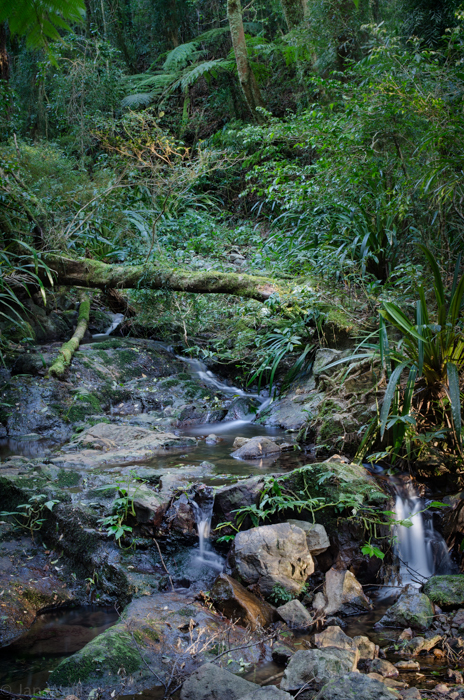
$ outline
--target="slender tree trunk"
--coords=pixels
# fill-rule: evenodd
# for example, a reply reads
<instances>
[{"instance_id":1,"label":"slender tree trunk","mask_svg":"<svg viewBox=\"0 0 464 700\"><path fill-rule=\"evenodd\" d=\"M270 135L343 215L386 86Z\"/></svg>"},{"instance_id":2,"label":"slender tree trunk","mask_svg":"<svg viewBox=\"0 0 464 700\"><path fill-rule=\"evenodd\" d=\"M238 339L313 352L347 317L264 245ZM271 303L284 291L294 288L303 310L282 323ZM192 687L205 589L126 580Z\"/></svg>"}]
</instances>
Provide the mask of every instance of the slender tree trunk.
<instances>
[{"instance_id":1,"label":"slender tree trunk","mask_svg":"<svg viewBox=\"0 0 464 700\"><path fill-rule=\"evenodd\" d=\"M111 289L160 289L198 293L222 293L254 299L264 303L274 292L282 291L275 281L266 278L240 273L226 273L211 271L196 272L158 267L152 264L129 266L107 264L90 259L77 260L58 255L48 254L42 257L53 273L55 284L65 286L76 286L106 290ZM50 286L45 275L42 282Z\"/></svg>"},{"instance_id":2,"label":"slender tree trunk","mask_svg":"<svg viewBox=\"0 0 464 700\"><path fill-rule=\"evenodd\" d=\"M0 25L0 80L3 80L8 83L10 74L9 67L9 59L8 55L6 41L7 43L7 28L6 23L2 22Z\"/></svg>"},{"instance_id":3,"label":"slender tree trunk","mask_svg":"<svg viewBox=\"0 0 464 700\"><path fill-rule=\"evenodd\" d=\"M263 121L262 115L257 110L258 107L264 107L264 102L249 62L242 16L242 10L240 0L227 0L227 10L232 42L234 50L238 72L239 80L245 99L254 119L259 122Z\"/></svg>"},{"instance_id":4,"label":"slender tree trunk","mask_svg":"<svg viewBox=\"0 0 464 700\"><path fill-rule=\"evenodd\" d=\"M281 3L285 19L289 30L293 29L299 24L303 21L305 12L304 0L281 0Z\"/></svg>"}]
</instances>

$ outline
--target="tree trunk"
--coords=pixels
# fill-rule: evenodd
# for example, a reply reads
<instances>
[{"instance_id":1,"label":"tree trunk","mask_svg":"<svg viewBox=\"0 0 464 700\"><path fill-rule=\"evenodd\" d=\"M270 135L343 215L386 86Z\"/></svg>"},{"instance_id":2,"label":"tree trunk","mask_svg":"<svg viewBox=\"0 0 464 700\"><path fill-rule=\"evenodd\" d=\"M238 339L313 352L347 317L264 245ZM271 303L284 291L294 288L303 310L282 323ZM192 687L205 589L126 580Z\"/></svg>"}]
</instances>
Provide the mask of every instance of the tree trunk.
<instances>
[{"instance_id":1,"label":"tree trunk","mask_svg":"<svg viewBox=\"0 0 464 700\"><path fill-rule=\"evenodd\" d=\"M61 346L58 357L54 361L49 370L49 375L62 379L66 369L70 364L73 356L77 350L82 339L83 339L88 326L90 311L90 301L86 293L82 293L81 301L79 311L77 326L72 338Z\"/></svg>"},{"instance_id":2,"label":"tree trunk","mask_svg":"<svg viewBox=\"0 0 464 700\"><path fill-rule=\"evenodd\" d=\"M281 0L281 3L285 19L289 30L293 29L304 20L304 0Z\"/></svg>"},{"instance_id":3,"label":"tree trunk","mask_svg":"<svg viewBox=\"0 0 464 700\"><path fill-rule=\"evenodd\" d=\"M227 0L227 11L231 35L236 61L239 80L245 99L254 119L258 122L263 122L263 117L256 108L265 106L248 58L247 48L242 16L242 10L240 0Z\"/></svg>"},{"instance_id":4,"label":"tree trunk","mask_svg":"<svg viewBox=\"0 0 464 700\"><path fill-rule=\"evenodd\" d=\"M8 55L6 41L7 43L7 27L5 22L1 22L0 25L0 80L3 80L8 83L9 81L9 59Z\"/></svg>"},{"instance_id":5,"label":"tree trunk","mask_svg":"<svg viewBox=\"0 0 464 700\"><path fill-rule=\"evenodd\" d=\"M270 279L241 273L227 273L210 271L196 272L163 268L150 264L132 266L107 264L90 259L77 260L47 253L42 258L54 274L56 285L77 286L102 289L161 289L197 293L223 293L257 300L263 302L280 289L277 283ZM43 282L50 285L45 276Z\"/></svg>"}]
</instances>

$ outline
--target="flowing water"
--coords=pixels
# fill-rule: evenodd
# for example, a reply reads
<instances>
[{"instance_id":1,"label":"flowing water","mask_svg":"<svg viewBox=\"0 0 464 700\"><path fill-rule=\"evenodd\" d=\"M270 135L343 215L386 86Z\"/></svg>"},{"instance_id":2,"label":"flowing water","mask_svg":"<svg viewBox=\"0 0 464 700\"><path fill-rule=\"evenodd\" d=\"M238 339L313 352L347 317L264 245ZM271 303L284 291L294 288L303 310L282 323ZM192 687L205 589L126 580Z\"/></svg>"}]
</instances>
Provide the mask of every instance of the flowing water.
<instances>
[{"instance_id":1,"label":"flowing water","mask_svg":"<svg viewBox=\"0 0 464 700\"><path fill-rule=\"evenodd\" d=\"M395 491L395 520L407 523L396 525L396 533L395 554L399 562L398 583L403 586L409 584L419 588L429 578L435 574L454 573L454 567L444 538L434 529L433 515L427 508L428 502L420 496L417 487L410 479L404 480L392 478L391 482Z\"/></svg>"},{"instance_id":2,"label":"flowing water","mask_svg":"<svg viewBox=\"0 0 464 700\"><path fill-rule=\"evenodd\" d=\"M181 433L203 437L213 433L220 439L210 444L203 439L185 455L168 454L154 458L149 464L154 467L165 468L182 467L180 460L185 459L188 465L211 460L215 466L203 484L195 487L190 502L194 510L198 534L198 543L188 554L189 579L194 582L208 579L212 580L224 565L224 560L213 549L209 539L214 501L214 490L210 487L255 474L283 472L308 463L309 457L297 451L282 452L277 458L245 461L237 460L230 456L235 437L252 437L256 435L268 435L278 441L289 441L289 435L279 429L259 426L251 422L257 415L251 411L240 419L214 424L206 424L182 429ZM29 632L10 646L0 650L0 687L6 687L12 692L29 694L45 687L49 672L66 656L82 648L85 644L117 621L117 612L100 608L79 608L72 611L59 611L39 617ZM410 479L390 479L395 492L395 511L397 520L409 520L412 526L398 525L396 529L396 554L399 564L395 585L403 586L409 583L418 586L434 573L447 573L453 570L446 544L434 527L432 514L424 510L427 505ZM191 372L203 382L229 396L247 399L260 412L271 400L262 394L250 394L219 379L201 361L181 357ZM355 620L349 619L348 634L367 634L374 639L372 626L392 600L380 595L377 599L375 612ZM20 443L3 446L4 453L25 454ZM102 337L107 337L122 320L122 315L115 315L113 324ZM264 679L273 674L276 670L273 666L259 670ZM2 447L0 442L0 461L2 454Z\"/></svg>"},{"instance_id":3,"label":"flowing water","mask_svg":"<svg viewBox=\"0 0 464 700\"><path fill-rule=\"evenodd\" d=\"M105 332L101 333L93 334L92 336L92 340L101 340L106 338L110 336L113 331L117 329L124 319L124 314L120 313L113 314L113 318L112 322Z\"/></svg>"},{"instance_id":4,"label":"flowing water","mask_svg":"<svg viewBox=\"0 0 464 700\"><path fill-rule=\"evenodd\" d=\"M211 521L213 513L214 501L214 490L210 487L199 487L196 490L195 497L190 501L194 511L197 527L199 541L198 544L198 554L194 555L196 563L209 567L218 571L222 571L224 564L224 560L217 553L213 551L209 545L209 538L211 530Z\"/></svg>"}]
</instances>

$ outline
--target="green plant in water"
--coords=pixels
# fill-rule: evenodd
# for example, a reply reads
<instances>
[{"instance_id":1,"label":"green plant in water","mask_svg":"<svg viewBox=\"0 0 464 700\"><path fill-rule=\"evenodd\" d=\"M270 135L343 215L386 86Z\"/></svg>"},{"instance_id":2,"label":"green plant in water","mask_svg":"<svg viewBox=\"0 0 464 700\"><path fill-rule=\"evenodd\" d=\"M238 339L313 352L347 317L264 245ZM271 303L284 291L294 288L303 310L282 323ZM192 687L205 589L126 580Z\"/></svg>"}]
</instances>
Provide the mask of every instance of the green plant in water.
<instances>
[{"instance_id":1,"label":"green plant in water","mask_svg":"<svg viewBox=\"0 0 464 700\"><path fill-rule=\"evenodd\" d=\"M17 505L17 511L7 512L5 511L0 513L0 517L12 517L19 528L28 530L34 540L34 533L40 530L45 521L46 510L51 512L54 506L60 501L47 498L49 497L43 493L30 498L26 504Z\"/></svg>"}]
</instances>

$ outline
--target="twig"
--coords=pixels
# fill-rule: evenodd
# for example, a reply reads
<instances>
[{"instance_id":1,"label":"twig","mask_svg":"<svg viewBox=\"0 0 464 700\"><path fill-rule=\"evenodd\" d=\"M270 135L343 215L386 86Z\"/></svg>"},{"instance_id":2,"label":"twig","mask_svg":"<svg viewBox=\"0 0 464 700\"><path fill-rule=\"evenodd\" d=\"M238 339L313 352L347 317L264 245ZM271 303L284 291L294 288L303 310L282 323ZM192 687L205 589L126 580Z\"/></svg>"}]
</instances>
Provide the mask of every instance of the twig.
<instances>
[{"instance_id":1,"label":"twig","mask_svg":"<svg viewBox=\"0 0 464 700\"><path fill-rule=\"evenodd\" d=\"M270 635L259 640L246 645L244 645L227 650L223 652L211 660L210 663L212 663L216 661L223 656L230 653L234 652L238 650L249 648L255 645L263 643L275 637L277 633L277 631Z\"/></svg>"},{"instance_id":2,"label":"twig","mask_svg":"<svg viewBox=\"0 0 464 700\"><path fill-rule=\"evenodd\" d=\"M309 681L303 686L300 689L296 694L294 697L295 697L295 699L305 690L315 681L315 677L314 677Z\"/></svg>"},{"instance_id":3,"label":"twig","mask_svg":"<svg viewBox=\"0 0 464 700\"><path fill-rule=\"evenodd\" d=\"M163 558L161 552L159 545L157 541L154 537L152 537L153 541L155 544L157 548L160 558L163 567L169 579L171 586L172 591L174 591L174 587L172 579L166 566Z\"/></svg>"},{"instance_id":4,"label":"twig","mask_svg":"<svg viewBox=\"0 0 464 700\"><path fill-rule=\"evenodd\" d=\"M162 679L149 665L145 659L140 648L135 636L132 631L126 623L126 629L130 635L139 653L141 659L144 664L150 673L152 673L162 685L167 692L167 687L165 682Z\"/></svg>"}]
</instances>

